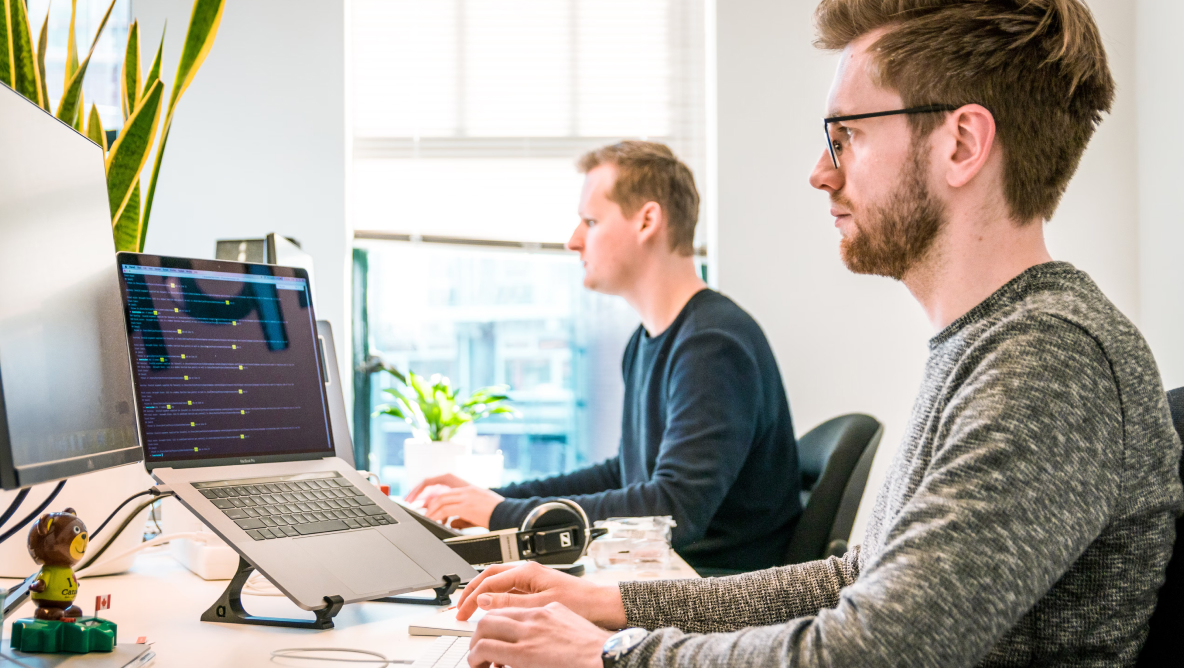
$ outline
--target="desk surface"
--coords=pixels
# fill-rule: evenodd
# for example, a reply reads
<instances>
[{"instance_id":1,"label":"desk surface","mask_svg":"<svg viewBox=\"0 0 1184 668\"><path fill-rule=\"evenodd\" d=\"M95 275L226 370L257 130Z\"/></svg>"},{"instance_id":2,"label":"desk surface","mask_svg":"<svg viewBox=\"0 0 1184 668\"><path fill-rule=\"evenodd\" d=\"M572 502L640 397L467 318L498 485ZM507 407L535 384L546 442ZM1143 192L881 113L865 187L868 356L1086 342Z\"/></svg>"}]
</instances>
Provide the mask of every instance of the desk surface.
<instances>
[{"instance_id":1,"label":"desk surface","mask_svg":"<svg viewBox=\"0 0 1184 668\"><path fill-rule=\"evenodd\" d=\"M226 588L227 581L204 581L174 560L168 552L142 553L131 571L121 575L86 578L81 581L78 603L88 613L92 612L95 595L111 594L112 609L102 615L119 625L119 643L131 643L143 635L153 644L158 657L155 665L170 668L225 666L243 667L285 665L312 667L314 662L303 661L270 662L270 653L276 649L296 647L340 647L371 650L385 654L389 658L414 659L434 640L429 637L412 637L407 634L408 624L439 609L426 606L382 603L347 604L334 620L335 629L321 631L199 622L199 617ZM625 580L699 577L685 562L673 555L670 570L642 572L612 569L598 572L588 559L585 579L604 584ZM244 606L251 614L281 617L311 618L284 597L243 595ZM11 619L32 616L33 606L27 602ZM10 625L5 625L3 642L9 643ZM325 666L352 664L314 663Z\"/></svg>"}]
</instances>

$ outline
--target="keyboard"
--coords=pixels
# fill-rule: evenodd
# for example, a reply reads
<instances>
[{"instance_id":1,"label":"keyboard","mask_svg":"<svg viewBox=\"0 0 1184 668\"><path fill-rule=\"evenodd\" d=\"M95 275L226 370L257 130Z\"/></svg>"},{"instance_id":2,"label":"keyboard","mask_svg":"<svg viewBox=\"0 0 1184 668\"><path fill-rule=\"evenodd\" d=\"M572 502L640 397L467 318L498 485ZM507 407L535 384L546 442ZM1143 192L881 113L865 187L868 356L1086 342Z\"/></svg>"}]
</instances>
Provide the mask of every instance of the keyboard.
<instances>
[{"instance_id":1,"label":"keyboard","mask_svg":"<svg viewBox=\"0 0 1184 668\"><path fill-rule=\"evenodd\" d=\"M459 666L467 666L468 651L471 638L467 636L462 637L456 636L441 636L436 638L431 646L411 664L411 668L455 668Z\"/></svg>"},{"instance_id":2,"label":"keyboard","mask_svg":"<svg viewBox=\"0 0 1184 668\"><path fill-rule=\"evenodd\" d=\"M362 491L336 472L192 483L195 488L241 528L256 541L396 524L398 523Z\"/></svg>"}]
</instances>

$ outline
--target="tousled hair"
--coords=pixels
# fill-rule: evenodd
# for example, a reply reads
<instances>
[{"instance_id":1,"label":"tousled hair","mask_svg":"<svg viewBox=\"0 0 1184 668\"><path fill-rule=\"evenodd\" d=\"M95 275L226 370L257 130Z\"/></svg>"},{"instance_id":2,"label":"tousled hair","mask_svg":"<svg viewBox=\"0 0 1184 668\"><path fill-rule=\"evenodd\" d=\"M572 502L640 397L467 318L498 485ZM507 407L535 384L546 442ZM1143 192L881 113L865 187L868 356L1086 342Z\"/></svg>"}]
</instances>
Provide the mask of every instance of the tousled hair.
<instances>
[{"instance_id":1,"label":"tousled hair","mask_svg":"<svg viewBox=\"0 0 1184 668\"><path fill-rule=\"evenodd\" d=\"M980 104L992 113L1004 159L1003 177L1005 197L1013 218L1020 222L1051 219L1103 114L1110 110L1116 90L1100 34L1092 15L1082 0L822 0L815 11L818 47L839 51L860 37L880 29L886 30L869 49L877 84L898 91L906 107L934 104ZM908 117L915 133L928 134L944 120L944 114L923 114Z\"/></svg>"}]
</instances>

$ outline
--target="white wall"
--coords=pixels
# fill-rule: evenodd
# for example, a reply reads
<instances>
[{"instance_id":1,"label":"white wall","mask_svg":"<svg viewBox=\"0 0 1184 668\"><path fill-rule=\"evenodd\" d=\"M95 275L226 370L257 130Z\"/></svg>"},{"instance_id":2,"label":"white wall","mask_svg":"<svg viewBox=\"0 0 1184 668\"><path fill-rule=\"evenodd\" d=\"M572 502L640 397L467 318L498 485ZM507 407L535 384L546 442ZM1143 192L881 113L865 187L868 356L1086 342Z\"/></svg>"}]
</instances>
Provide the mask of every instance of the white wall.
<instances>
[{"instance_id":1,"label":"white wall","mask_svg":"<svg viewBox=\"0 0 1184 668\"><path fill-rule=\"evenodd\" d=\"M315 260L315 303L318 317L332 321L341 368L348 368L344 340L348 315L346 297L349 238L345 217L344 0L253 0L227 2L216 40L205 63L179 103L165 154L146 243L146 253L213 258L216 239L259 238L272 231L298 239ZM164 22L168 23L161 77L170 91L193 4L192 0L133 0L132 15L140 21L143 60L152 59Z\"/></svg>"},{"instance_id":2,"label":"white wall","mask_svg":"<svg viewBox=\"0 0 1184 668\"><path fill-rule=\"evenodd\" d=\"M821 119L836 57L814 50L812 16L817 0L731 0L717 5L718 153L718 274L720 288L753 314L765 330L778 356L799 435L825 419L847 412L866 412L885 422L886 429L852 536L860 540L872 501L901 438L922 375L931 329L904 286L887 279L852 275L842 265L825 195L810 188L806 178L824 149ZM1048 233L1054 255L1089 271L1113 300L1137 322L1140 314L1134 66L1134 9L1125 0L1095 0L1091 3L1101 26L1120 89L1114 112L1100 128Z\"/></svg>"},{"instance_id":3,"label":"white wall","mask_svg":"<svg viewBox=\"0 0 1184 668\"><path fill-rule=\"evenodd\" d=\"M1138 71L1138 202L1140 217L1140 251L1141 327L1153 350L1168 388L1184 386L1184 228L1181 192L1184 187L1184 129L1178 121L1184 107L1184 91L1179 83L1184 69L1184 52L1179 47L1179 26L1184 24L1184 4L1176 0L1139 0L1136 27Z\"/></svg>"}]
</instances>

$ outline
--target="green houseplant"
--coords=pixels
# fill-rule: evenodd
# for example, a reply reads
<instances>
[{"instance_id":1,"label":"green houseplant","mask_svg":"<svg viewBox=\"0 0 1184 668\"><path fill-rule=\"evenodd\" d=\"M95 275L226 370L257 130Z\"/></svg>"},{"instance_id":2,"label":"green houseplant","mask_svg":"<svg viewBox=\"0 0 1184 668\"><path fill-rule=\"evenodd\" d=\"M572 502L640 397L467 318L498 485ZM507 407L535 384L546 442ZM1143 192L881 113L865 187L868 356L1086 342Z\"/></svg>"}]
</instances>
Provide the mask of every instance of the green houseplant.
<instances>
[{"instance_id":1,"label":"green houseplant","mask_svg":"<svg viewBox=\"0 0 1184 668\"><path fill-rule=\"evenodd\" d=\"M113 231L117 250L142 252L150 213L164 152L177 104L208 54L217 32L225 0L195 0L175 79L165 106L163 83L160 78L163 37L146 77L142 76L139 25L134 21L129 28L121 79L121 103L124 123L110 147L95 104L87 113L83 99L82 84L97 42L109 19L116 0L112 0L101 21L86 56L80 62L75 36L76 0L72 1L63 92L56 105L50 101L46 84L45 57L48 39L48 13L34 45L25 0L0 0L0 81L87 136L103 148ZM160 135L151 176L146 185L146 196L142 198L142 171ZM160 123L162 106L165 120Z\"/></svg>"},{"instance_id":2,"label":"green houseplant","mask_svg":"<svg viewBox=\"0 0 1184 668\"><path fill-rule=\"evenodd\" d=\"M481 388L464 398L460 397L460 388L452 386L449 379L438 374L426 378L409 370L405 376L395 368L385 365L381 368L400 382L403 388L388 388L383 391L393 399L392 403L379 406L375 414L385 414L400 418L410 425L416 438L432 442L448 442L454 438L461 427L494 415L506 415L512 418L518 415L517 411L507 405L510 399L504 393L508 388L501 386Z\"/></svg>"},{"instance_id":3,"label":"green houseplant","mask_svg":"<svg viewBox=\"0 0 1184 668\"><path fill-rule=\"evenodd\" d=\"M460 473L461 462L471 455L470 443L456 439L461 428L494 415L505 415L512 419L519 413L507 404L510 400L504 386L480 388L466 397L461 397L459 388L453 386L448 378L437 374L427 378L410 371L405 375L394 368L383 364L380 368L395 378L401 386L383 390L392 399L390 403L378 407L375 414L385 414L402 419L411 426L413 436L404 442L404 466L406 482L412 485L428 477L449 473ZM499 469L497 474L500 478L500 464L494 464Z\"/></svg>"}]
</instances>

